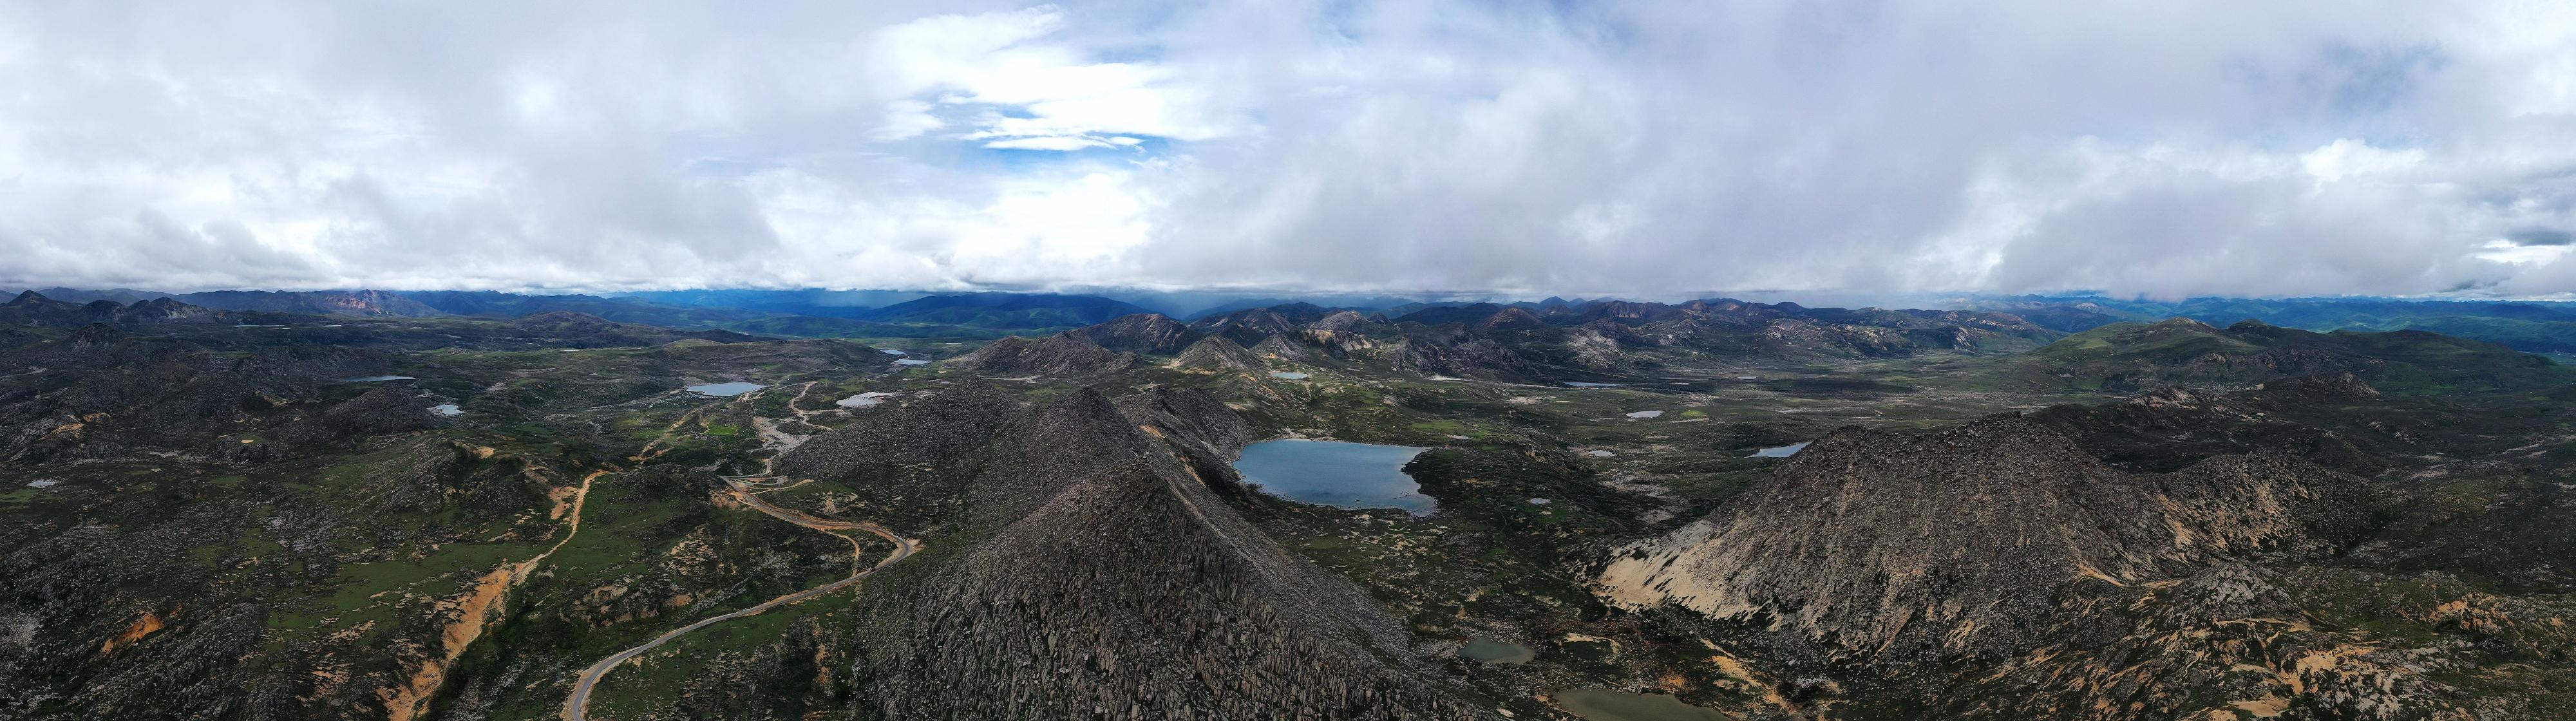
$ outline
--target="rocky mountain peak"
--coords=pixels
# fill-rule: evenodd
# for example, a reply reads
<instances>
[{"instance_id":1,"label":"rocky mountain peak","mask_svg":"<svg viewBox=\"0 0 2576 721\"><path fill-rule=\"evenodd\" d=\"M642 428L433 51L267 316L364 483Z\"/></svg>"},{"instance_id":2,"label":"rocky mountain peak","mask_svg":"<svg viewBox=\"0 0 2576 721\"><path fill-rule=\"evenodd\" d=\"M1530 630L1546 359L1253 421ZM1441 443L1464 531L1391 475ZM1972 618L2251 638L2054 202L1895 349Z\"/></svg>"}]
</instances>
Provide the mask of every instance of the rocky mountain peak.
<instances>
[{"instance_id":1,"label":"rocky mountain peak","mask_svg":"<svg viewBox=\"0 0 2576 721\"><path fill-rule=\"evenodd\" d=\"M1123 316L1103 323L1079 329L1089 338L1103 347L1113 350L1159 355L1172 355L1180 352L1198 340L1201 335L1180 322L1155 312Z\"/></svg>"},{"instance_id":2,"label":"rocky mountain peak","mask_svg":"<svg viewBox=\"0 0 2576 721\"><path fill-rule=\"evenodd\" d=\"M1476 322L1473 326L1480 332L1486 332L1543 327L1547 324L1526 310L1518 307L1507 307Z\"/></svg>"},{"instance_id":3,"label":"rocky mountain peak","mask_svg":"<svg viewBox=\"0 0 2576 721\"><path fill-rule=\"evenodd\" d=\"M1339 332L1355 329L1371 322L1369 318L1356 311L1344 310L1329 314L1322 318L1307 324L1307 328Z\"/></svg>"},{"instance_id":4,"label":"rocky mountain peak","mask_svg":"<svg viewBox=\"0 0 2576 721\"><path fill-rule=\"evenodd\" d=\"M2293 398L2315 401L2353 401L2381 398L2380 391L2350 371L2298 376L2265 383L2247 389L2246 393L2272 399Z\"/></svg>"},{"instance_id":5,"label":"rocky mountain peak","mask_svg":"<svg viewBox=\"0 0 2576 721\"><path fill-rule=\"evenodd\" d=\"M1080 330L1069 330L1041 339L1007 336L956 360L960 365L982 371L1001 373L1031 373L1045 375L1078 375L1105 372L1132 364L1135 357L1104 348Z\"/></svg>"},{"instance_id":6,"label":"rocky mountain peak","mask_svg":"<svg viewBox=\"0 0 2576 721\"><path fill-rule=\"evenodd\" d=\"M1230 370L1247 370L1261 366L1260 358L1241 346L1223 336L1207 336L1189 346L1176 359L1176 366L1184 369L1225 371Z\"/></svg>"},{"instance_id":7,"label":"rocky mountain peak","mask_svg":"<svg viewBox=\"0 0 2576 721\"><path fill-rule=\"evenodd\" d=\"M84 352L115 348L130 342L131 336L123 330L103 323L92 323L78 329L65 339L66 345L73 350Z\"/></svg>"},{"instance_id":8,"label":"rocky mountain peak","mask_svg":"<svg viewBox=\"0 0 2576 721\"><path fill-rule=\"evenodd\" d=\"M2221 558L2283 543L2345 520L2342 509L2361 508L2357 480L2282 457L2220 457L2168 474L2134 474L2110 468L2079 449L2070 438L2015 414L2002 414L1920 437L1849 426L1817 440L1741 499L1672 535L1628 547L1599 578L1603 595L1632 608L1672 602L1717 617L1761 617L1850 650L1874 653L1895 645L1966 648L1990 636L2006 644L2044 615L2053 589L2068 583L2139 584L2182 575Z\"/></svg>"}]
</instances>

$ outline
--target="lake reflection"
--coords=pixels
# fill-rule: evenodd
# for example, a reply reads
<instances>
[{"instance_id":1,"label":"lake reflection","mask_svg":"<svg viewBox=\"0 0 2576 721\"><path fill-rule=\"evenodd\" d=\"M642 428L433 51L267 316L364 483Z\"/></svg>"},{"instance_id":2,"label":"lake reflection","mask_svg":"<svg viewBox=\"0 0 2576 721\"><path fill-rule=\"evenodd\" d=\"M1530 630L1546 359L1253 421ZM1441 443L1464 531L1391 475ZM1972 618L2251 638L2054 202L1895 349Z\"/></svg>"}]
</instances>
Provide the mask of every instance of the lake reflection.
<instances>
[{"instance_id":1,"label":"lake reflection","mask_svg":"<svg viewBox=\"0 0 2576 721\"><path fill-rule=\"evenodd\" d=\"M1350 509L1398 508L1417 516L1428 516L1436 510L1436 500L1419 493L1419 484L1400 469L1424 448L1299 439L1260 442L1247 447L1235 465L1246 481L1268 494L1300 502Z\"/></svg>"},{"instance_id":2,"label":"lake reflection","mask_svg":"<svg viewBox=\"0 0 2576 721\"><path fill-rule=\"evenodd\" d=\"M763 384L743 382L730 382L724 383L696 385L688 386L686 390L707 396L720 397L735 396L765 387Z\"/></svg>"},{"instance_id":3,"label":"lake reflection","mask_svg":"<svg viewBox=\"0 0 2576 721\"><path fill-rule=\"evenodd\" d=\"M1774 458L1781 458L1791 456L1808 446L1810 442L1799 442L1783 446L1760 449L1747 458L1761 457Z\"/></svg>"}]
</instances>

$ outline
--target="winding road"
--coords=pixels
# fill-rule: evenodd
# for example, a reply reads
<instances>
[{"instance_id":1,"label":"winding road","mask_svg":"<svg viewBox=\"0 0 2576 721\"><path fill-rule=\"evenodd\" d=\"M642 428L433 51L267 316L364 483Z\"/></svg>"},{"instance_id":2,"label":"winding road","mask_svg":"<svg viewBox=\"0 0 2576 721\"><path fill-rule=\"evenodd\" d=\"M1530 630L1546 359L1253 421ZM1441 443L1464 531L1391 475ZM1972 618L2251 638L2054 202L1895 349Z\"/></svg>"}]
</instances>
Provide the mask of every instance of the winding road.
<instances>
[{"instance_id":1,"label":"winding road","mask_svg":"<svg viewBox=\"0 0 2576 721\"><path fill-rule=\"evenodd\" d=\"M865 553L862 542L839 531L860 530L881 537L894 545L894 551L874 565L854 572L849 577L823 585L783 595L745 609L703 619L662 634L644 643L613 655L584 670L564 705L561 718L567 721L586 721L586 705L595 686L610 671L642 654L683 635L723 621L753 615L820 596L853 585L874 572L903 559L922 548L918 539L906 539L874 523L826 520L772 505L753 492L765 481L773 488L786 479L768 475L774 466L775 452L762 460L763 474L725 478L730 496L745 505L780 520L850 540L855 558ZM774 437L764 437L764 448L774 445L792 448L804 439L780 432ZM798 421L802 421L805 412L795 411L791 399L790 410L798 413ZM672 431L681 425L675 421ZM785 448L768 448L780 452Z\"/></svg>"}]
</instances>

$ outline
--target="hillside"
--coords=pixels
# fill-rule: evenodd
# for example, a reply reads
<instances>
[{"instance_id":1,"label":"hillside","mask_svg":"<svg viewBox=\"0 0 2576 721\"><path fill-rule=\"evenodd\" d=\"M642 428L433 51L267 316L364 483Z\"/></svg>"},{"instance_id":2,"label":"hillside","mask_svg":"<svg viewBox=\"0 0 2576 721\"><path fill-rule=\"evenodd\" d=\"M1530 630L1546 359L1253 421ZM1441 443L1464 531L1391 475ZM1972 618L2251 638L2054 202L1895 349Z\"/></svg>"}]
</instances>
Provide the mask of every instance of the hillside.
<instances>
[{"instance_id":1,"label":"hillside","mask_svg":"<svg viewBox=\"0 0 2576 721\"><path fill-rule=\"evenodd\" d=\"M1080 330L1062 332L1038 339L1008 336L950 362L957 365L989 373L1059 375L1081 375L1110 371L1134 364L1133 354L1118 353L1102 347Z\"/></svg>"},{"instance_id":2,"label":"hillside","mask_svg":"<svg viewBox=\"0 0 2576 721\"><path fill-rule=\"evenodd\" d=\"M2147 324L2114 324L2072 335L2009 362L2029 383L2084 388L2143 390L2172 385L2225 390L2288 377L2326 373L2351 373L2385 392L2403 394L2482 392L2549 386L2576 378L2546 359L2496 345L2419 331L2322 333L2244 322L2221 329L2186 318Z\"/></svg>"},{"instance_id":3,"label":"hillside","mask_svg":"<svg viewBox=\"0 0 2576 721\"><path fill-rule=\"evenodd\" d=\"M1038 329L1080 327L1108 321L1118 317L1151 312L1131 304L1099 297L1040 294L979 293L975 294L931 296L885 306L858 314L860 319L891 323L956 325L983 328Z\"/></svg>"},{"instance_id":4,"label":"hillside","mask_svg":"<svg viewBox=\"0 0 2576 721\"><path fill-rule=\"evenodd\" d=\"M962 477L952 486L965 494L963 510L929 539L931 550L895 569L871 591L863 663L875 670L863 690L868 708L894 718L1069 717L1115 706L1134 718L1274 719L1278 718L1462 719L1487 717L1383 659L1402 655L1401 631L1350 585L1286 554L1208 489L1235 482L1223 460L1247 439L1241 421L1214 401L1148 396L1118 406L1086 389L993 428L989 393L960 391L906 405L904 426L983 451L934 451L906 457ZM812 467L836 439L826 436L796 451L796 468ZM825 470L824 481L858 481Z\"/></svg>"},{"instance_id":5,"label":"hillside","mask_svg":"<svg viewBox=\"0 0 2576 721\"><path fill-rule=\"evenodd\" d=\"M2091 297L2017 297L1972 300L1968 308L2018 314L2042 325L2062 331L2079 332L2109 324L2184 317L2223 327L2250 319L2272 325L2324 332L2340 330L2373 331L2421 330L2499 344L2533 353L2576 353L2576 307L2560 301L2425 300L2378 298L2309 298L2263 299L2201 298L2171 303Z\"/></svg>"},{"instance_id":6,"label":"hillside","mask_svg":"<svg viewBox=\"0 0 2576 721\"><path fill-rule=\"evenodd\" d=\"M1906 437L1850 427L1819 440L1727 507L1666 537L1626 548L1602 571L1601 590L1612 602L1637 609L1672 603L1715 619L1768 624L1773 635L1756 647L1822 654L1879 677L1873 682L1922 694L1918 704L1871 703L1850 712L1875 716L1900 708L1952 717L2197 718L2243 699L2272 698L2326 716L2403 708L2415 714L2456 712L2424 674L2345 657L2348 638L2272 620L2244 629L2245 617L2295 618L2299 612L2268 571L2246 565L2260 559L2316 555L2349 546L2371 527L2372 494L2361 480L2276 456L2233 456L2209 459L2169 474L2134 474L2102 466L2064 437L2015 416L1995 416L1927 436ZM2289 676L2321 669L2383 675L2364 693L2314 675L2305 683L2233 678L2241 666ZM2026 693L1999 690L2044 678L2133 678L2122 684L2039 684ZM2246 634L2268 635L2267 648L2243 645Z\"/></svg>"}]
</instances>

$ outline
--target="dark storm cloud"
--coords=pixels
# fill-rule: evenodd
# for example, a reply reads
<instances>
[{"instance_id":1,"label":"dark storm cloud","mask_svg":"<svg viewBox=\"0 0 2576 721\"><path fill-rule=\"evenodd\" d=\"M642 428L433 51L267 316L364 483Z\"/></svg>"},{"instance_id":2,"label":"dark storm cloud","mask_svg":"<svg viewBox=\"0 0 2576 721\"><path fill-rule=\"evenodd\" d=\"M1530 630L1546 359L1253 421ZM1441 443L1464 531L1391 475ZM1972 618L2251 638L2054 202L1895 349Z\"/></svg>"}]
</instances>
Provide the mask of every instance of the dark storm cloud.
<instances>
[{"instance_id":1,"label":"dark storm cloud","mask_svg":"<svg viewBox=\"0 0 2576 721\"><path fill-rule=\"evenodd\" d=\"M1997 3L1972 6L1787 2L1218 4L581 5L21 4L0 11L0 283L204 287L1191 287L1662 296L1725 288L2014 291L2083 288L2146 294L2422 293L2466 286L2524 295L2576 291L2576 269L2559 262L2575 220L2576 20L2549 5Z\"/></svg>"}]
</instances>

